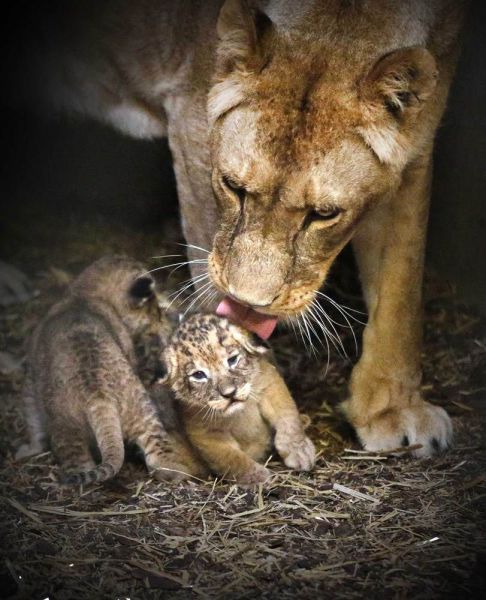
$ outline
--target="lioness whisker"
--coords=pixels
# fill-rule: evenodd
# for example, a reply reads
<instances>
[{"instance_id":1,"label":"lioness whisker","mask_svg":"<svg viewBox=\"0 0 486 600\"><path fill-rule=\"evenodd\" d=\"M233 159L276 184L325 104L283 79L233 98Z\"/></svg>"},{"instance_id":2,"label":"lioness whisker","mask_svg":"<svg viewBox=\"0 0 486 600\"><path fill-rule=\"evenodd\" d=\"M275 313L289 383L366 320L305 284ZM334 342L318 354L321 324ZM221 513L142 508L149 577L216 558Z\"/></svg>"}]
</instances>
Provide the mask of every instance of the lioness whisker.
<instances>
[{"instance_id":1,"label":"lioness whisker","mask_svg":"<svg viewBox=\"0 0 486 600\"><path fill-rule=\"evenodd\" d=\"M346 358L349 358L339 334L323 308L316 300L314 300L309 308L310 313L323 331L324 335L328 337L340 355ZM322 320L323 318L328 321L332 330L332 332Z\"/></svg>"},{"instance_id":2,"label":"lioness whisker","mask_svg":"<svg viewBox=\"0 0 486 600\"><path fill-rule=\"evenodd\" d=\"M358 354L358 345L355 333L350 321L349 320L350 317L352 319L359 324L366 325L352 315L346 312L340 305L327 295L321 293L320 291L316 293L321 296L328 301L338 310L345 320L348 326L352 333L354 342L356 355ZM345 325L339 324L343 326Z\"/></svg>"},{"instance_id":3,"label":"lioness whisker","mask_svg":"<svg viewBox=\"0 0 486 600\"><path fill-rule=\"evenodd\" d=\"M209 287L199 299L199 309L203 304L209 305L213 301L216 296L219 290Z\"/></svg>"},{"instance_id":4,"label":"lioness whisker","mask_svg":"<svg viewBox=\"0 0 486 600\"><path fill-rule=\"evenodd\" d=\"M186 255L184 254L178 253L180 254L172 254L162 255L152 256L151 259L156 259L171 258L182 257L186 257Z\"/></svg>"},{"instance_id":5,"label":"lioness whisker","mask_svg":"<svg viewBox=\"0 0 486 600\"><path fill-rule=\"evenodd\" d=\"M331 303L335 307L340 309L351 318L362 325L367 325L358 319L351 313L354 313L368 317L366 312L361 311L352 308L345 305L340 304L332 298L326 294L320 291L317 291L316 294L322 297Z\"/></svg>"},{"instance_id":6,"label":"lioness whisker","mask_svg":"<svg viewBox=\"0 0 486 600\"><path fill-rule=\"evenodd\" d=\"M184 247L202 251L208 254L210 253L210 251L206 249L192 244L182 243L177 242L176 245L179 245Z\"/></svg>"},{"instance_id":7,"label":"lioness whisker","mask_svg":"<svg viewBox=\"0 0 486 600\"><path fill-rule=\"evenodd\" d=\"M173 297L172 299L166 308L167 311L171 305L188 289L195 283L199 283L203 281L209 277L208 273L202 274L194 278L190 278L188 283L182 287L182 289L177 290L170 295L169 298Z\"/></svg>"},{"instance_id":8,"label":"lioness whisker","mask_svg":"<svg viewBox=\"0 0 486 600\"><path fill-rule=\"evenodd\" d=\"M171 274L176 270L186 265L195 264L207 263L207 259L193 259L195 260L181 261L183 262L174 263L167 265L160 266L149 270L142 274L142 277L152 273L172 267L176 267L171 271Z\"/></svg>"},{"instance_id":9,"label":"lioness whisker","mask_svg":"<svg viewBox=\"0 0 486 600\"><path fill-rule=\"evenodd\" d=\"M341 339L334 329L334 333L331 332L322 320L321 315L317 312L317 308L314 301L308 309L309 314L320 328L326 340L330 340L332 344L339 354L344 357L348 358L344 347ZM329 345L328 347L328 353L329 351Z\"/></svg>"},{"instance_id":10,"label":"lioness whisker","mask_svg":"<svg viewBox=\"0 0 486 600\"><path fill-rule=\"evenodd\" d=\"M317 353L312 338L305 313L301 313L300 316L304 330L304 331L309 342L309 346L311 353L315 356L313 357L317 357Z\"/></svg>"},{"instance_id":11,"label":"lioness whisker","mask_svg":"<svg viewBox=\"0 0 486 600\"><path fill-rule=\"evenodd\" d=\"M308 351L307 342L304 336L301 324L298 317L295 318L295 323L297 326L299 335L295 336L298 338L300 336L306 350L307 351ZM294 332L296 332L295 327L294 328Z\"/></svg>"},{"instance_id":12,"label":"lioness whisker","mask_svg":"<svg viewBox=\"0 0 486 600\"><path fill-rule=\"evenodd\" d=\"M307 325L310 331L314 336L322 347L324 347L323 341L322 340L315 328L310 317L311 316L310 309L308 307L307 312L303 313L303 319L304 321Z\"/></svg>"},{"instance_id":13,"label":"lioness whisker","mask_svg":"<svg viewBox=\"0 0 486 600\"><path fill-rule=\"evenodd\" d=\"M207 274L202 274L194 278L191 277L184 281L181 285L182 287L177 289L169 295L169 298L176 296L176 297L187 289L191 287L194 283L198 283L205 280L208 276Z\"/></svg>"},{"instance_id":14,"label":"lioness whisker","mask_svg":"<svg viewBox=\"0 0 486 600\"><path fill-rule=\"evenodd\" d=\"M213 284L209 281L208 281L201 287L196 289L184 299L181 303L181 307L185 304L192 298L193 298L193 299L186 310L183 316L187 313L187 312L193 305L197 299L202 293L205 290L210 286ZM192 297L196 296L195 298Z\"/></svg>"},{"instance_id":15,"label":"lioness whisker","mask_svg":"<svg viewBox=\"0 0 486 600\"><path fill-rule=\"evenodd\" d=\"M199 301L200 304L202 304L202 300L206 294L212 292L212 282L208 281L206 284L197 290L195 290L199 292L192 301L186 309L183 315L183 319L190 310L194 304ZM182 304L191 297L189 296Z\"/></svg>"},{"instance_id":16,"label":"lioness whisker","mask_svg":"<svg viewBox=\"0 0 486 600\"><path fill-rule=\"evenodd\" d=\"M326 369L324 375L325 376L326 376L329 368L330 362L330 348L329 344L328 337L325 332L324 335L324 339L326 346Z\"/></svg>"},{"instance_id":17,"label":"lioness whisker","mask_svg":"<svg viewBox=\"0 0 486 600\"><path fill-rule=\"evenodd\" d=\"M327 314L321 306L314 300L308 308L309 312L319 324L325 334L329 336L333 340L338 343L342 345L341 340L339 335L334 327L332 327L333 331L330 330L322 320L323 316L327 321Z\"/></svg>"}]
</instances>

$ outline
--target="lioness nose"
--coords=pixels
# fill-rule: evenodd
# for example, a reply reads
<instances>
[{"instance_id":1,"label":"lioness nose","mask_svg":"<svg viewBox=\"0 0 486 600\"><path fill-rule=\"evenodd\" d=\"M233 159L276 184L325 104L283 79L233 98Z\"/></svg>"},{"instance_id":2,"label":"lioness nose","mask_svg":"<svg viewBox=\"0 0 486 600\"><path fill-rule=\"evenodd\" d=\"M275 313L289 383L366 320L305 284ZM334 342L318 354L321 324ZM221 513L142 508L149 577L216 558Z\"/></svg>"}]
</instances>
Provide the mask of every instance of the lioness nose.
<instances>
[{"instance_id":1,"label":"lioness nose","mask_svg":"<svg viewBox=\"0 0 486 600\"><path fill-rule=\"evenodd\" d=\"M233 385L227 385L220 388L219 389L219 393L225 398L230 398L234 395L236 391L236 387Z\"/></svg>"},{"instance_id":2,"label":"lioness nose","mask_svg":"<svg viewBox=\"0 0 486 600\"><path fill-rule=\"evenodd\" d=\"M233 285L229 284L228 289L229 295L236 301L242 304L254 307L258 307L263 308L271 305L274 299L274 297L259 298L253 290L236 290Z\"/></svg>"}]
</instances>

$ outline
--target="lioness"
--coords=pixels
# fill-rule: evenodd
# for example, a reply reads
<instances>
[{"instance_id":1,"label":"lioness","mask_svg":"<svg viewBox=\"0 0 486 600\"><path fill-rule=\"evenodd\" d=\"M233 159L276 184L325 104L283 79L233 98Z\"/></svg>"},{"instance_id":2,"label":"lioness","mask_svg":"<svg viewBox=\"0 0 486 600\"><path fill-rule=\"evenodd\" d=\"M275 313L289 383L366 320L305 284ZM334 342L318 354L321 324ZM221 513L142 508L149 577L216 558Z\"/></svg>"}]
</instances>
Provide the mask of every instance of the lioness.
<instances>
[{"instance_id":1,"label":"lioness","mask_svg":"<svg viewBox=\"0 0 486 600\"><path fill-rule=\"evenodd\" d=\"M138 138L168 136L176 173L183 228L189 244L210 249L209 272L213 284L224 296L218 312L240 318L242 324L268 336L278 319L304 312L321 286L336 255L350 239L355 249L369 313L361 357L353 372L345 411L365 447L371 450L421 443L416 455L425 456L450 444L451 422L443 410L423 401L420 390L421 292L433 139L443 111L458 52L458 38L466 2L456 0L291 0L271 1L146 0L137 2L119 1L71 2L63 10L61 26L48 29L44 44L30 53L31 81L38 80L38 93L52 104L99 118ZM194 264L193 275L200 274L201 262ZM25 68L21 71L23 81L30 79Z\"/></svg>"}]
</instances>

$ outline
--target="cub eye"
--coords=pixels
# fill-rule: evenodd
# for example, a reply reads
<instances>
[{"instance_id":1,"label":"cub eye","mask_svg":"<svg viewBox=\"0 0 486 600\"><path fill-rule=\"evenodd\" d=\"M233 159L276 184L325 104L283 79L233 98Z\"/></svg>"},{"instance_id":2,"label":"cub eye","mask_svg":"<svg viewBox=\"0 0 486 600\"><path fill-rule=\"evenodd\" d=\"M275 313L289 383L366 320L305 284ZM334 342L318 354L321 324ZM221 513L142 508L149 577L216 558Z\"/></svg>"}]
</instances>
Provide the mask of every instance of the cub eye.
<instances>
[{"instance_id":1,"label":"cub eye","mask_svg":"<svg viewBox=\"0 0 486 600\"><path fill-rule=\"evenodd\" d=\"M208 378L207 374L203 371L199 370L194 372L189 375L190 379L194 380L199 382L206 381Z\"/></svg>"},{"instance_id":2,"label":"cub eye","mask_svg":"<svg viewBox=\"0 0 486 600\"><path fill-rule=\"evenodd\" d=\"M334 220L341 215L343 209L336 207L330 206L329 207L317 208L312 210L308 213L304 222L304 227L307 227L310 223L315 222L330 222Z\"/></svg>"},{"instance_id":3,"label":"cub eye","mask_svg":"<svg viewBox=\"0 0 486 600\"><path fill-rule=\"evenodd\" d=\"M227 176L223 176L222 181L225 187L238 196L239 200L243 201L246 195L246 189L242 186L239 185L232 180Z\"/></svg>"},{"instance_id":4,"label":"cub eye","mask_svg":"<svg viewBox=\"0 0 486 600\"><path fill-rule=\"evenodd\" d=\"M238 363L240 359L240 355L239 354L235 354L227 359L227 363L230 368L234 368Z\"/></svg>"}]
</instances>

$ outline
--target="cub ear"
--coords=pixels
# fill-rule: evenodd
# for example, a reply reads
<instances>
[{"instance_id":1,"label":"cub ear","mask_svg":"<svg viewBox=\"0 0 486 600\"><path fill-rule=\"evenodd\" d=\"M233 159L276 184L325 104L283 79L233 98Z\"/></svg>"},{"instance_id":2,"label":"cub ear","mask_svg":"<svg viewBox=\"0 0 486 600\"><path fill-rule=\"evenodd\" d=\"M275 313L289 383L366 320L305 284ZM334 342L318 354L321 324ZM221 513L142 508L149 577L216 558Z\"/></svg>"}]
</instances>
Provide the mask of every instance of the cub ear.
<instances>
[{"instance_id":1,"label":"cub ear","mask_svg":"<svg viewBox=\"0 0 486 600\"><path fill-rule=\"evenodd\" d=\"M145 304L151 298L155 297L155 281L150 275L143 275L135 279L131 285L129 291L129 298L131 302L135 307L139 307Z\"/></svg>"},{"instance_id":2,"label":"cub ear","mask_svg":"<svg viewBox=\"0 0 486 600\"><path fill-rule=\"evenodd\" d=\"M220 40L217 51L217 61L216 70L220 76L225 76L236 68L245 71L257 70L262 60L260 42L265 32L271 27L272 23L268 16L256 8L250 8L246 0L226 0L220 11L217 26L217 33Z\"/></svg>"},{"instance_id":3,"label":"cub ear","mask_svg":"<svg viewBox=\"0 0 486 600\"><path fill-rule=\"evenodd\" d=\"M365 124L358 129L366 142L374 151L381 162L399 164L407 161L409 143L407 136L409 129L415 122L426 101L434 92L437 82L438 71L435 60L429 51L421 47L413 47L395 50L379 59L360 83L359 90L360 98L364 103Z\"/></svg>"},{"instance_id":4,"label":"cub ear","mask_svg":"<svg viewBox=\"0 0 486 600\"><path fill-rule=\"evenodd\" d=\"M234 337L238 342L249 354L256 355L260 354L261 355L265 354L271 350L270 345L254 333L244 330L241 328L231 324L230 328Z\"/></svg>"},{"instance_id":5,"label":"cub ear","mask_svg":"<svg viewBox=\"0 0 486 600\"><path fill-rule=\"evenodd\" d=\"M169 385L172 383L174 376L177 371L177 360L176 353L169 347L167 347L160 356L155 371L152 383L154 385Z\"/></svg>"},{"instance_id":6,"label":"cub ear","mask_svg":"<svg viewBox=\"0 0 486 600\"><path fill-rule=\"evenodd\" d=\"M160 359L157 364L154 373L152 380L152 385L164 385L168 383L169 375L168 371L167 366L163 359Z\"/></svg>"}]
</instances>

